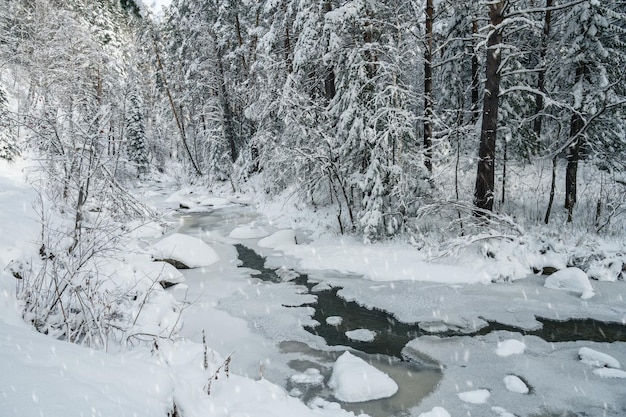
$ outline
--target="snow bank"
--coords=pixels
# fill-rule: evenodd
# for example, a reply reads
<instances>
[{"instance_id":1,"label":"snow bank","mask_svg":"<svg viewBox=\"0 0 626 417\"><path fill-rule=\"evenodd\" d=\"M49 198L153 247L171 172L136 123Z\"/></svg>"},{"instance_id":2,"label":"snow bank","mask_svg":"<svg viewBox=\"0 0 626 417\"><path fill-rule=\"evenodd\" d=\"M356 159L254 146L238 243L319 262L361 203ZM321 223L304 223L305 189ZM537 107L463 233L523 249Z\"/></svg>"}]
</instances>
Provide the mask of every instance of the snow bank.
<instances>
[{"instance_id":1,"label":"snow bank","mask_svg":"<svg viewBox=\"0 0 626 417\"><path fill-rule=\"evenodd\" d=\"M366 342L370 342L374 341L376 336L376 332L371 330L365 329L357 329L345 332L345 335L350 339L356 341Z\"/></svg>"},{"instance_id":2,"label":"snow bank","mask_svg":"<svg viewBox=\"0 0 626 417\"><path fill-rule=\"evenodd\" d=\"M269 235L268 231L262 227L258 227L253 225L245 225L234 228L228 236L235 239L252 239L261 238L265 237Z\"/></svg>"},{"instance_id":3,"label":"snow bank","mask_svg":"<svg viewBox=\"0 0 626 417\"><path fill-rule=\"evenodd\" d=\"M360 402L390 397L396 393L398 389L398 385L386 374L368 364L362 359L351 354L347 351L336 360L331 377L328 383L329 387L333 389L336 398L345 402Z\"/></svg>"},{"instance_id":4,"label":"snow bank","mask_svg":"<svg viewBox=\"0 0 626 417\"><path fill-rule=\"evenodd\" d=\"M191 268L211 265L219 260L217 253L207 244L202 240L187 235L175 233L154 244L152 248L152 254L154 258L162 260L171 259L178 261Z\"/></svg>"},{"instance_id":5,"label":"snow bank","mask_svg":"<svg viewBox=\"0 0 626 417\"><path fill-rule=\"evenodd\" d=\"M296 237L294 229L287 229L278 231L271 235L260 240L258 243L259 247L276 249L288 245L292 245L296 243Z\"/></svg>"},{"instance_id":6,"label":"snow bank","mask_svg":"<svg viewBox=\"0 0 626 417\"><path fill-rule=\"evenodd\" d=\"M522 354L527 346L523 342L513 339L509 339L498 343L496 353L498 356L505 357L516 354Z\"/></svg>"},{"instance_id":7,"label":"snow bank","mask_svg":"<svg viewBox=\"0 0 626 417\"><path fill-rule=\"evenodd\" d=\"M571 267L573 268L568 268L558 271L547 277L544 286L548 288L575 292L580 293L582 299L588 299L594 296L594 290L586 273L579 268Z\"/></svg>"},{"instance_id":8,"label":"snow bank","mask_svg":"<svg viewBox=\"0 0 626 417\"><path fill-rule=\"evenodd\" d=\"M478 390L470 391L459 393L458 396L462 401L472 404L482 404L486 403L490 396L490 391L486 389L480 389Z\"/></svg>"},{"instance_id":9,"label":"snow bank","mask_svg":"<svg viewBox=\"0 0 626 417\"><path fill-rule=\"evenodd\" d=\"M599 367L617 368L621 368L619 361L607 354L596 351L587 347L583 347L579 349L578 355L581 361L582 362L588 365Z\"/></svg>"}]
</instances>

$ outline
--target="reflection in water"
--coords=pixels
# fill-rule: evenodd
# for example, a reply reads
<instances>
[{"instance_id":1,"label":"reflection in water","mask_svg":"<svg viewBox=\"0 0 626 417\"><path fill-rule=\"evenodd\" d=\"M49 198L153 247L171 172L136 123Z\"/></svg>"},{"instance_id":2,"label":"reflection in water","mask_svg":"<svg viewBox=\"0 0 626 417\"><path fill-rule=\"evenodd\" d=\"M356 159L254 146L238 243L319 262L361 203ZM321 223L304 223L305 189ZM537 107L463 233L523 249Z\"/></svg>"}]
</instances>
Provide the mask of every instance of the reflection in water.
<instances>
[{"instance_id":1,"label":"reflection in water","mask_svg":"<svg viewBox=\"0 0 626 417\"><path fill-rule=\"evenodd\" d=\"M420 401L434 390L442 376L440 371L437 367L429 368L419 367L410 362L404 361L384 355L373 355L355 351L350 352L360 357L371 365L388 374L398 385L398 392L389 398L357 403L344 403L335 399L332 392L326 384L332 372L332 367L336 359L345 351L325 351L313 349L304 343L296 342L284 342L279 345L283 353L297 353L298 358L289 362L289 366L296 371L301 373L311 368L319 370L324 377L324 384L299 384L289 380L286 387L289 392L296 389L302 393L300 397L306 403L317 397L340 403L343 408L356 414L363 413L376 417L385 417L403 414L413 407L418 405Z\"/></svg>"}]
</instances>

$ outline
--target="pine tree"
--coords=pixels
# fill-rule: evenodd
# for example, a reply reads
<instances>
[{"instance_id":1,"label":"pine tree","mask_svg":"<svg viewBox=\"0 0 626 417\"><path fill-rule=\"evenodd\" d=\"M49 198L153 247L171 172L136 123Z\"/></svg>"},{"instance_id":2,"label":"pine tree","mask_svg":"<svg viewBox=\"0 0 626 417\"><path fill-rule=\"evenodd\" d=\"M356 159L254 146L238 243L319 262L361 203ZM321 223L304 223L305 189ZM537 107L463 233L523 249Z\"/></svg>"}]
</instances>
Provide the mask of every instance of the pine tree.
<instances>
[{"instance_id":1,"label":"pine tree","mask_svg":"<svg viewBox=\"0 0 626 417\"><path fill-rule=\"evenodd\" d=\"M126 131L127 151L128 159L136 166L138 174L143 174L147 172L149 167L149 163L147 141L145 134L143 108L141 96L137 90L133 88L130 93L128 99L128 107L126 121Z\"/></svg>"}]
</instances>

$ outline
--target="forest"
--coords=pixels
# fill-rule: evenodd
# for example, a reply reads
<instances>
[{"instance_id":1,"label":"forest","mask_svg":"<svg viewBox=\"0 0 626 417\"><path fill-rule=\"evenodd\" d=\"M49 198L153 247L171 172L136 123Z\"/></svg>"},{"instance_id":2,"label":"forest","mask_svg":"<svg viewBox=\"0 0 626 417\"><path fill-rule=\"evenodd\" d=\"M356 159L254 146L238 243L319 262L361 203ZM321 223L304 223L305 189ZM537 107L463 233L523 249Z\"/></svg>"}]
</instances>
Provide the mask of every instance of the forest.
<instances>
[{"instance_id":1,"label":"forest","mask_svg":"<svg viewBox=\"0 0 626 417\"><path fill-rule=\"evenodd\" d=\"M174 340L182 326L178 319L186 307L169 296L166 287L183 282L177 271L169 271L171 283L152 279L166 270L145 272L148 281L116 281L112 258L127 266L138 260L124 252L153 250L135 234L146 225L165 230L162 201L154 202L147 186L178 196L176 211L220 206L223 197L255 206L271 226L293 227L296 244L301 240L298 229L307 230L307 239L330 239L327 248L344 241L408 262L445 263L464 267L476 261L485 266L486 283L512 283L524 277L575 268L585 276L573 284L584 300L595 292L588 286L626 280L626 4L619 0L174 0L161 10L139 0L12 0L0 2L0 161L12 167L31 160L25 171L33 191L34 257L18 257L0 244L0 266L18 303L22 319L47 336L102 350L155 345L162 339ZM170 417L195 416L179 397L166 405ZM217 379L231 359L223 353L209 380ZM340 270L329 251L326 261L306 268ZM386 301L368 297L363 303L384 310ZM609 301L611 312L623 312L623 302ZM283 249L288 256L303 257L304 249ZM623 324L625 314L598 318ZM377 275L368 268L354 267L347 272ZM203 332L204 362L207 370L207 346ZM623 404L611 410L620 416Z\"/></svg>"}]
</instances>

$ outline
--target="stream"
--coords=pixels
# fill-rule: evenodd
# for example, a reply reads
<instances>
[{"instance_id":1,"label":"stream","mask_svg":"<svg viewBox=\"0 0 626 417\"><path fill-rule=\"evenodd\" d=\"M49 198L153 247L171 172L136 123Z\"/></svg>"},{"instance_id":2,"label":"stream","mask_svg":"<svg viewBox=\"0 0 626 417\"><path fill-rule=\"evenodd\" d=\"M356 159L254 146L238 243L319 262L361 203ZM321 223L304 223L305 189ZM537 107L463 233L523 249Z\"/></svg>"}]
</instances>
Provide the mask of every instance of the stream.
<instances>
[{"instance_id":1,"label":"stream","mask_svg":"<svg viewBox=\"0 0 626 417\"><path fill-rule=\"evenodd\" d=\"M440 367L415 362L401 354L405 346L411 340L423 335L435 334L440 337L485 335L491 332L503 330L526 335L534 335L550 342L582 340L602 342L626 341L626 326L618 323L607 323L591 319L573 319L561 321L537 317L542 326L535 330L529 330L488 320L488 325L474 331L458 330L448 330L431 333L421 328L418 323L403 323L388 312L364 307L355 302L345 300L338 295L339 287L328 288L316 287L319 283L296 271L289 283L304 287L308 293L316 296L316 302L304 305L315 310L312 317L319 325L304 328L309 332L322 337L328 346L341 346L351 348L353 353L392 377L400 387L398 392L390 398L351 404L340 402L343 408L357 413L363 412L375 417L379 417L405 414L435 389L442 376ZM295 372L300 373L312 368L317 369L327 382L330 377L333 363L343 351L314 349L301 342L287 341L279 344L280 351L288 357L288 366ZM248 208L226 208L212 210L206 213L194 213L190 216L185 215L185 220L179 231L190 234L198 230L206 233L221 228L223 234L234 225L249 224L257 215ZM254 270L251 276L269 283L282 284L286 281L272 269L266 267L266 259L250 248L241 244L234 244L241 267ZM338 402L325 384L300 384L288 379L280 382L291 394L307 402L317 397ZM347 337L345 332L356 329L367 329L375 332L376 336L372 342L357 341ZM327 318L332 316L342 317L341 323L333 325L327 323Z\"/></svg>"}]
</instances>

